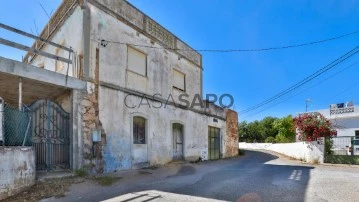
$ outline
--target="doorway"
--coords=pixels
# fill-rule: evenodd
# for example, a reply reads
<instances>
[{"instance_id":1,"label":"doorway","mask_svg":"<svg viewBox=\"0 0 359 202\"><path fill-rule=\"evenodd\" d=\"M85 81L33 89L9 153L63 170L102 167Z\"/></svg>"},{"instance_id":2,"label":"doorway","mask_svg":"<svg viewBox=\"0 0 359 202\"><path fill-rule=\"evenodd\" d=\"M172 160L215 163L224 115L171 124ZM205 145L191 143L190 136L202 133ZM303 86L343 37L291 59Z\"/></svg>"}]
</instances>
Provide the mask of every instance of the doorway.
<instances>
[{"instance_id":1,"label":"doorway","mask_svg":"<svg viewBox=\"0 0 359 202\"><path fill-rule=\"evenodd\" d=\"M183 128L184 128L182 124L177 123L173 123L172 127L173 131L173 160L183 160Z\"/></svg>"},{"instance_id":2,"label":"doorway","mask_svg":"<svg viewBox=\"0 0 359 202\"><path fill-rule=\"evenodd\" d=\"M220 157L220 129L218 128L213 127L209 127L208 130L208 156L209 160L213 160L221 158Z\"/></svg>"}]
</instances>

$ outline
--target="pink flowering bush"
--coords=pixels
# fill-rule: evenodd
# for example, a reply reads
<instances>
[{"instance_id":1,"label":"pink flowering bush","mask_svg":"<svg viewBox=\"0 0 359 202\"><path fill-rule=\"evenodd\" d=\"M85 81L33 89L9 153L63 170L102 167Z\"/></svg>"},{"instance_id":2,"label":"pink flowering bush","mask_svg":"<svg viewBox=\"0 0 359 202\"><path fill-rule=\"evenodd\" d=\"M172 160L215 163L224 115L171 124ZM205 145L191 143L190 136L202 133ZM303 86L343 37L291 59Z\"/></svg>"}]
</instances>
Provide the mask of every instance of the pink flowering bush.
<instances>
[{"instance_id":1,"label":"pink flowering bush","mask_svg":"<svg viewBox=\"0 0 359 202\"><path fill-rule=\"evenodd\" d=\"M307 114L298 116L293 119L295 126L297 129L299 133L299 139L303 141L314 141L318 138L323 137L332 137L337 135L337 132L333 127L329 120L328 120L322 115L318 113L316 114Z\"/></svg>"}]
</instances>

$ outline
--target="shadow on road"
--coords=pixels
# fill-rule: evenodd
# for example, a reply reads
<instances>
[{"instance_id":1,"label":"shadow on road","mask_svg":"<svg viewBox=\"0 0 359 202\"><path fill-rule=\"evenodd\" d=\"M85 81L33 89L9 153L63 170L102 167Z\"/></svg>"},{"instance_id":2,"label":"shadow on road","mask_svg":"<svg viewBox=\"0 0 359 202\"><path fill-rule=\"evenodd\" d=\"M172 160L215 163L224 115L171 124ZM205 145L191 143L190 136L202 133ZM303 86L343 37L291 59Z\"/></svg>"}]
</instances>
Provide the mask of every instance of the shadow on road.
<instances>
[{"instance_id":1,"label":"shadow on road","mask_svg":"<svg viewBox=\"0 0 359 202\"><path fill-rule=\"evenodd\" d=\"M246 151L246 155L245 157L223 169L206 174L202 179L194 184L171 190L166 190L174 193L187 195L204 197L221 200L236 201L305 201L305 193L310 177L310 170L315 168L308 166L278 165L272 163L268 164L268 162L277 159L278 157L267 153L252 151Z\"/></svg>"}]
</instances>

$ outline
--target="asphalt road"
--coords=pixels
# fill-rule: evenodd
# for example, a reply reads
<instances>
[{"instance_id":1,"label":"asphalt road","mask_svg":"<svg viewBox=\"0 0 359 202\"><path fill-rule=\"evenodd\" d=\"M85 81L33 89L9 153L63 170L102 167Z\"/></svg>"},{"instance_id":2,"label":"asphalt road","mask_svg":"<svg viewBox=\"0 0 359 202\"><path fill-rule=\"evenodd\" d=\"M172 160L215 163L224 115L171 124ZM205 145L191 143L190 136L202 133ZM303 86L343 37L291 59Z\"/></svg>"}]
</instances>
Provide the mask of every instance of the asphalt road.
<instances>
[{"instance_id":1,"label":"asphalt road","mask_svg":"<svg viewBox=\"0 0 359 202\"><path fill-rule=\"evenodd\" d=\"M182 164L171 164L155 170L145 170L114 174L124 177L119 182L110 187L102 187L89 181L71 186L71 191L64 198L56 199L52 198L45 201L99 201L103 200L114 201L205 201L209 200L240 201L351 201L359 201L359 167L315 165L311 165L266 153L255 151L246 151L246 155L238 158L193 164L188 163Z\"/></svg>"}]
</instances>

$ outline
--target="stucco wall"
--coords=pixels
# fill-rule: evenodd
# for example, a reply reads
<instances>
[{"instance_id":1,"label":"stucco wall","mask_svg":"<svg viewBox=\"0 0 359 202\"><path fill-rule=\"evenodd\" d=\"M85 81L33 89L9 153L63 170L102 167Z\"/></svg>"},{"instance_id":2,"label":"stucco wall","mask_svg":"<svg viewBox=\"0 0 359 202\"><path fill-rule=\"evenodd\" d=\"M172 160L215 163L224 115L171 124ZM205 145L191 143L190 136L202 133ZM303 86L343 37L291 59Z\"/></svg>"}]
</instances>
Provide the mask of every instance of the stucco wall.
<instances>
[{"instance_id":1,"label":"stucco wall","mask_svg":"<svg viewBox=\"0 0 359 202\"><path fill-rule=\"evenodd\" d=\"M35 182L35 176L36 172L35 163L35 156L34 151L32 147L0 147L0 200L15 194L28 187L33 185Z\"/></svg>"},{"instance_id":2,"label":"stucco wall","mask_svg":"<svg viewBox=\"0 0 359 202\"><path fill-rule=\"evenodd\" d=\"M69 65L68 75L71 76L77 77L78 71L75 67L79 68L79 55L83 54L83 29L82 27L83 11L79 5L77 5L73 12L69 17L63 24L59 30L51 37L51 41L66 47L71 47L74 52L71 57L74 63ZM56 71L56 65L58 61L38 55L31 63L32 65L41 67L43 65L45 69L58 72L63 74L67 74L67 63L62 62L62 67ZM45 45L42 51L69 59L69 52L50 45Z\"/></svg>"},{"instance_id":3,"label":"stucco wall","mask_svg":"<svg viewBox=\"0 0 359 202\"><path fill-rule=\"evenodd\" d=\"M208 126L216 127L221 129L221 153L224 154L224 140L223 138L226 133L226 122L223 120L214 121L213 117L208 116L196 113L192 111L169 106L160 108L150 108L146 105L139 108L127 108L124 104L124 99L126 95L124 92L104 87L100 87L100 100L99 104L100 110L100 119L106 134L106 145L104 146L103 157L105 164L104 172L111 172L115 170L130 169L136 162L135 155L140 155L145 158L146 157L150 165L164 164L172 160L173 152L173 144L172 123L181 123L184 127L184 158L187 160L198 160L200 156L205 161L208 157ZM147 119L147 144L142 146L146 149L141 149L143 154L134 154L141 151L135 149L132 137L132 122L133 116L141 116ZM136 96L131 96L127 103L131 105L139 102L141 98ZM154 103L150 100L150 104L158 105L158 103Z\"/></svg>"},{"instance_id":4,"label":"stucco wall","mask_svg":"<svg viewBox=\"0 0 359 202\"><path fill-rule=\"evenodd\" d=\"M135 48L147 55L147 76L145 77L131 72L127 70L127 50L128 44L110 43L105 47L99 46L99 42L91 41L91 75L95 75L96 59L96 48L99 48L99 54L100 82L104 82L131 89L151 95L157 94L161 94L163 99L167 99L170 93L172 94L176 102L179 92L173 88L173 70L174 68L185 74L186 80L186 93L192 97L196 94L201 94L201 79L202 69L187 60L182 58L177 54L163 48L160 44L156 43L152 44L150 38L138 32L131 27L102 11L90 4L91 16L91 37L97 39L104 39L117 42L157 47L159 49L135 46Z\"/></svg>"},{"instance_id":5,"label":"stucco wall","mask_svg":"<svg viewBox=\"0 0 359 202\"><path fill-rule=\"evenodd\" d=\"M240 142L239 144L239 148L242 149L265 150L273 151L299 160L303 160L307 162L314 163L318 162L319 163L323 163L323 157L324 145L318 145L317 142L313 142L309 143L305 142L285 143L274 144L272 143L250 143Z\"/></svg>"}]
</instances>

